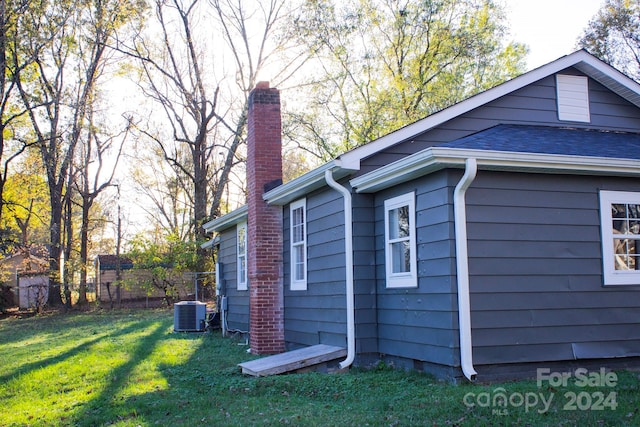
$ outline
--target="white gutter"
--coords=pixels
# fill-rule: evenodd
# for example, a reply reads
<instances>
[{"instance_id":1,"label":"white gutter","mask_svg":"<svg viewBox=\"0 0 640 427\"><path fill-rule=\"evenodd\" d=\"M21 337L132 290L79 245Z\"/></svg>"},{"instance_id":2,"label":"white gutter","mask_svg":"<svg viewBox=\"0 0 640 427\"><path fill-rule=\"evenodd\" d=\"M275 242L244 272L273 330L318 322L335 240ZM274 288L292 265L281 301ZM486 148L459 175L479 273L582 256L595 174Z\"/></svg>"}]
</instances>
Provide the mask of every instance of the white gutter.
<instances>
[{"instance_id":1,"label":"white gutter","mask_svg":"<svg viewBox=\"0 0 640 427\"><path fill-rule=\"evenodd\" d=\"M352 200L350 191L335 181L333 177L332 170L325 170L325 178L328 185L342 194L344 202L345 228L345 258L346 280L346 299L347 321L347 356L345 360L340 363L339 367L343 369L350 366L353 362L355 358L355 319L354 296L353 259L353 238L352 215Z\"/></svg>"},{"instance_id":2,"label":"white gutter","mask_svg":"<svg viewBox=\"0 0 640 427\"><path fill-rule=\"evenodd\" d=\"M447 167L464 167L467 158L475 158L479 166L484 170L548 173L588 175L627 176L639 176L638 159L630 159L517 152L439 147L430 147L397 161L388 164L351 180L350 185L358 192L370 193L417 178Z\"/></svg>"},{"instance_id":3,"label":"white gutter","mask_svg":"<svg viewBox=\"0 0 640 427\"><path fill-rule=\"evenodd\" d=\"M469 381L475 381L477 373L473 367L472 354L471 321L468 258L466 216L466 192L476 176L477 170L477 161L473 158L467 158L466 163L466 169L463 176L455 188L454 195L455 238L456 254L457 281L460 351L461 365L463 373Z\"/></svg>"},{"instance_id":4,"label":"white gutter","mask_svg":"<svg viewBox=\"0 0 640 427\"><path fill-rule=\"evenodd\" d=\"M245 205L221 217L216 218L204 224L203 227L207 232L215 232L220 231L247 220L248 211L248 207L249 206Z\"/></svg>"},{"instance_id":5,"label":"white gutter","mask_svg":"<svg viewBox=\"0 0 640 427\"><path fill-rule=\"evenodd\" d=\"M325 171L332 171L336 178L339 179L354 171L343 168L340 160L333 160L318 167L288 182L278 186L271 190L263 194L263 199L270 205L278 205L283 206L291 202L308 194L314 190L325 186Z\"/></svg>"}]
</instances>

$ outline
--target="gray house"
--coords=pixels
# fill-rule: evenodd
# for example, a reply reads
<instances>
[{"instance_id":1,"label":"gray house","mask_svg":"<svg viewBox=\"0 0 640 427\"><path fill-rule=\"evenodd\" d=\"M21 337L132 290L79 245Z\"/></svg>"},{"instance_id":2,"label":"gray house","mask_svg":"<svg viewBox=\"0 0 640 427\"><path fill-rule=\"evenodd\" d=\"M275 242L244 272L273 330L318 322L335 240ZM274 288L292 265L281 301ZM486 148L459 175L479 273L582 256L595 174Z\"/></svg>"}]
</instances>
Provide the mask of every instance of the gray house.
<instances>
[{"instance_id":1,"label":"gray house","mask_svg":"<svg viewBox=\"0 0 640 427\"><path fill-rule=\"evenodd\" d=\"M537 367L574 366L615 367L640 363L640 182L640 85L584 51L577 51L351 151L292 181L281 184L279 91L261 82L250 97L248 150L248 205L205 225L216 237L225 328L249 333L252 352L270 354L322 344L347 349L341 367L383 360L396 365L427 371L444 378L489 378L531 375Z\"/></svg>"}]
</instances>

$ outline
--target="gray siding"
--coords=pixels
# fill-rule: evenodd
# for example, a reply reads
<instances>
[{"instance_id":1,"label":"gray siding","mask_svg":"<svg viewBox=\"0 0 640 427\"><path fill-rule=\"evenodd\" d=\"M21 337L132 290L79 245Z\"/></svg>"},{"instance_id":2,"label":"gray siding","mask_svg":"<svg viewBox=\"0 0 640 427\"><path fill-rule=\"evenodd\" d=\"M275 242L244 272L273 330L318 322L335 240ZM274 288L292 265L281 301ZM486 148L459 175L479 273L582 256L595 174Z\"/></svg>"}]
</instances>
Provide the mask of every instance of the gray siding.
<instances>
[{"instance_id":1,"label":"gray siding","mask_svg":"<svg viewBox=\"0 0 640 427\"><path fill-rule=\"evenodd\" d=\"M599 189L640 191L640 184L636 179L590 178L573 176L521 174L480 171L467 195L473 346L474 363L478 365L636 356L640 355L640 286L624 287L603 287L598 196ZM376 231L379 353L386 355L449 366L459 366L459 358L454 229L451 200L453 189L461 175L461 171L443 171L376 195ZM417 289L386 289L384 277L384 200L412 190L416 190L416 214L419 285Z\"/></svg>"},{"instance_id":2,"label":"gray siding","mask_svg":"<svg viewBox=\"0 0 640 427\"><path fill-rule=\"evenodd\" d=\"M236 228L235 226L220 233L220 246L217 260L223 264L222 271L222 278L223 284L222 294L227 296L228 305L227 318L228 329L232 330L249 331L249 291L237 291L237 243Z\"/></svg>"},{"instance_id":3,"label":"gray siding","mask_svg":"<svg viewBox=\"0 0 640 427\"><path fill-rule=\"evenodd\" d=\"M293 348L321 343L346 347L345 265L344 260L344 220L342 199L336 191L327 189L312 194L306 197L307 230L307 290L293 292L290 288L290 217L289 206L285 206L283 211L284 249L284 298L285 340L289 348Z\"/></svg>"},{"instance_id":4,"label":"gray siding","mask_svg":"<svg viewBox=\"0 0 640 427\"><path fill-rule=\"evenodd\" d=\"M449 121L406 142L398 144L363 161L361 169L358 174L362 174L429 147L453 141L499 124L517 124L563 126L574 126L584 128L594 128L637 132L640 119L640 110L632 104L613 93L592 79L589 79L589 90L591 123L579 123L562 121L558 119L556 100L556 76L549 76ZM581 75L579 71L571 68L559 73Z\"/></svg>"},{"instance_id":5,"label":"gray siding","mask_svg":"<svg viewBox=\"0 0 640 427\"><path fill-rule=\"evenodd\" d=\"M379 352L386 355L449 366L459 366L457 331L456 296L452 278L455 266L451 199L452 187L457 180L458 172L443 171L423 178L417 181L376 194L376 223L378 334ZM418 266L418 288L388 289L385 284L384 225L384 200L415 190L416 200L416 227Z\"/></svg>"},{"instance_id":6,"label":"gray siding","mask_svg":"<svg viewBox=\"0 0 640 427\"><path fill-rule=\"evenodd\" d=\"M378 353L378 325L376 289L376 268L374 195L364 194L355 194L352 196L353 214L354 277L355 307L356 341L356 353L361 354Z\"/></svg>"},{"instance_id":7,"label":"gray siding","mask_svg":"<svg viewBox=\"0 0 640 427\"><path fill-rule=\"evenodd\" d=\"M328 188L312 194L306 198L307 218L307 291L291 291L290 286L290 263L289 206L284 207L284 254L285 340L290 348L321 343L346 347L346 305L345 288L346 284L343 198L337 191ZM372 196L362 195L353 198L354 258L354 277L357 354L377 352L376 330L373 234L373 216L371 212Z\"/></svg>"},{"instance_id":8,"label":"gray siding","mask_svg":"<svg viewBox=\"0 0 640 427\"><path fill-rule=\"evenodd\" d=\"M603 286L598 193L600 189L640 191L638 179L594 178L571 176L481 172L467 194L468 212L469 256L474 364L487 364L552 361L633 356L640 356L640 286Z\"/></svg>"}]
</instances>

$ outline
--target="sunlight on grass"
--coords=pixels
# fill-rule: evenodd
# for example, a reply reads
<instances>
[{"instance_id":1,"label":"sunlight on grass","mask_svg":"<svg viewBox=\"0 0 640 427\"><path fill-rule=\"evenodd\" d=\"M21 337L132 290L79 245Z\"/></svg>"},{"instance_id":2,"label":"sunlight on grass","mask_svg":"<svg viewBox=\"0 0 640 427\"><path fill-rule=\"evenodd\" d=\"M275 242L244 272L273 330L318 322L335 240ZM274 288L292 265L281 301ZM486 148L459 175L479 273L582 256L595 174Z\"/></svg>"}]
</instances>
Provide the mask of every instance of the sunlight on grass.
<instances>
[{"instance_id":1,"label":"sunlight on grass","mask_svg":"<svg viewBox=\"0 0 640 427\"><path fill-rule=\"evenodd\" d=\"M135 396L157 391L168 389L169 384L162 372L173 366L184 364L189 360L197 349L196 346L185 347L177 340L173 339L169 339L160 343L154 348L152 353L145 359L136 365L131 371L126 383L123 387L120 392L123 395Z\"/></svg>"},{"instance_id":2,"label":"sunlight on grass","mask_svg":"<svg viewBox=\"0 0 640 427\"><path fill-rule=\"evenodd\" d=\"M485 425L574 425L625 426L640 425L640 392L638 372L620 372L617 386L618 406L614 411L565 411L561 399L566 391L585 392L584 388L569 387L561 390L540 389L534 380L485 385L479 384L448 385L421 373L399 371L383 365L371 370L353 369L347 373L332 375L311 373L258 378L243 376L237 367L237 363L257 357L247 353L243 341L220 337L220 333L175 333L172 328L173 314L170 309L139 311L99 311L88 314L74 314L0 320L0 415L1 426L172 426L218 425L231 426L258 425L446 425L468 426ZM555 393L558 401L543 415L517 407L498 415L486 407L468 407L463 403L466 393L492 393L498 386L510 393ZM28 343L26 350L17 343Z\"/></svg>"},{"instance_id":3,"label":"sunlight on grass","mask_svg":"<svg viewBox=\"0 0 640 427\"><path fill-rule=\"evenodd\" d=\"M63 424L76 417L82 408L96 401L108 401L117 406L121 400L130 399L134 396L166 390L170 385L161 370L186 362L197 348L192 341L168 339L172 331L169 317L164 313L164 319L143 322L124 319L106 327L98 333L95 323L89 328L80 324L68 325L70 330L58 334L49 330L33 331L36 335L20 337L20 332L16 331L12 345L1 348L0 357L11 354L10 363L4 363L0 374L3 379L0 394L3 410L0 416L0 425L27 423Z\"/></svg>"},{"instance_id":4,"label":"sunlight on grass","mask_svg":"<svg viewBox=\"0 0 640 427\"><path fill-rule=\"evenodd\" d=\"M50 339L46 334L38 334L20 341L5 343L0 343L5 350L7 350L27 352L31 351L28 347L38 345Z\"/></svg>"}]
</instances>

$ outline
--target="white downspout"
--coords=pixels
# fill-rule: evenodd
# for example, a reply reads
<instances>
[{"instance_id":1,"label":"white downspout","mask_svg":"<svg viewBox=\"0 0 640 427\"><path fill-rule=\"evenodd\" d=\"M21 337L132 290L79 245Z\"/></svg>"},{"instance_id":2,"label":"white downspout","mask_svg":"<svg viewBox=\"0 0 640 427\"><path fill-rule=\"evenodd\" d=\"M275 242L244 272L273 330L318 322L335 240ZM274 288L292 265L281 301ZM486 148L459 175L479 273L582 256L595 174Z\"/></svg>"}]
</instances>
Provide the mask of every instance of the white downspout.
<instances>
[{"instance_id":1,"label":"white downspout","mask_svg":"<svg viewBox=\"0 0 640 427\"><path fill-rule=\"evenodd\" d=\"M344 202L345 228L345 258L346 280L346 299L347 321L347 358L339 364L340 369L344 369L352 364L355 358L355 320L354 297L353 258L353 248L352 203L351 192L334 180L331 170L325 170L325 178L328 185L342 194Z\"/></svg>"},{"instance_id":2,"label":"white downspout","mask_svg":"<svg viewBox=\"0 0 640 427\"><path fill-rule=\"evenodd\" d=\"M475 381L477 373L473 367L472 350L470 297L468 259L466 213L466 201L465 196L467 190L477 175L477 163L475 159L469 157L466 161L466 169L463 176L455 188L454 195L455 242L456 250L457 285L459 325L461 368L465 377L471 381Z\"/></svg>"}]
</instances>

